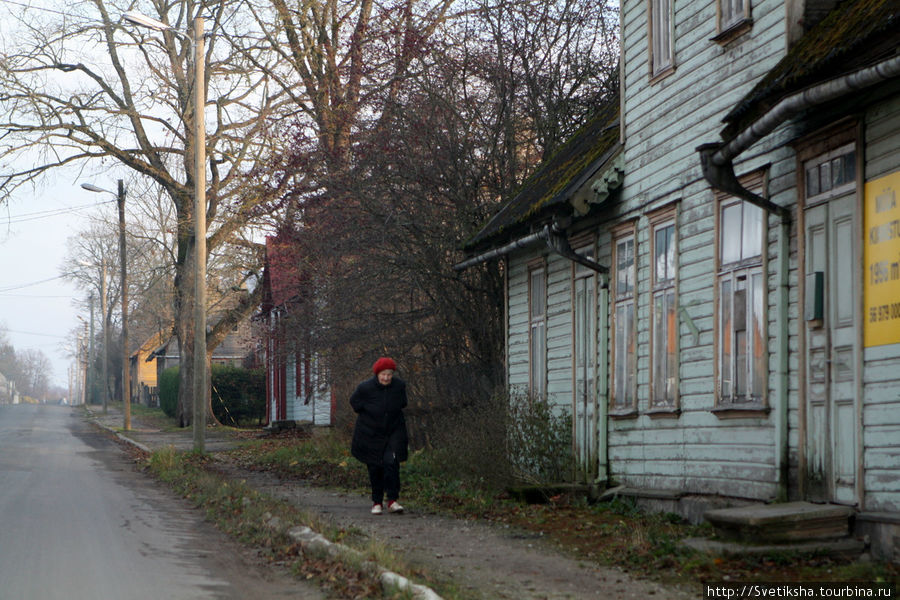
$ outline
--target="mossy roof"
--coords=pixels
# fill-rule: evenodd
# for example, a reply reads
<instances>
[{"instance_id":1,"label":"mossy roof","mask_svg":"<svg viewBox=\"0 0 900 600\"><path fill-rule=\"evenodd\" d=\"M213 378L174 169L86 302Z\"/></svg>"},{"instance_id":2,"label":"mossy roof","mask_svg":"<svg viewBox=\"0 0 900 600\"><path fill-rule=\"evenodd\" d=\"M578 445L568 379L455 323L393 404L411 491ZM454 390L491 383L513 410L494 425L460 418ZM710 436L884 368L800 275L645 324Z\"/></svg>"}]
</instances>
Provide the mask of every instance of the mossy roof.
<instances>
[{"instance_id":1,"label":"mossy roof","mask_svg":"<svg viewBox=\"0 0 900 600\"><path fill-rule=\"evenodd\" d=\"M497 244L499 239L504 239L528 228L531 223L541 220L563 208L574 185L586 175L589 170L599 170L619 153L619 98L615 95L549 158L542 162L523 184L515 196L503 205L463 247L467 250L481 249Z\"/></svg>"},{"instance_id":2,"label":"mossy roof","mask_svg":"<svg viewBox=\"0 0 900 600\"><path fill-rule=\"evenodd\" d=\"M787 54L723 119L728 124L722 135L727 141L770 110L782 99L813 85L871 65L896 54L900 37L900 0L843 0L819 23L811 29L791 48Z\"/></svg>"}]
</instances>

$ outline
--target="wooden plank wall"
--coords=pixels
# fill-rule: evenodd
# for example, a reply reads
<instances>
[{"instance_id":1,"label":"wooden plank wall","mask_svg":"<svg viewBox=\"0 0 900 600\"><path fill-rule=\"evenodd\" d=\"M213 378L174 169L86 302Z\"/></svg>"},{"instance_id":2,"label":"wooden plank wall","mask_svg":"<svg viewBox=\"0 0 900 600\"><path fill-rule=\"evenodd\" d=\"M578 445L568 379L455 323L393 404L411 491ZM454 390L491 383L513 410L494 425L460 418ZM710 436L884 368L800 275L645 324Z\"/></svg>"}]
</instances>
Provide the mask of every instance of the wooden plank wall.
<instances>
[{"instance_id":1,"label":"wooden plank wall","mask_svg":"<svg viewBox=\"0 0 900 600\"><path fill-rule=\"evenodd\" d=\"M864 479L865 492L864 509L870 511L900 511L900 392L900 344L873 347L864 349L863 447ZM895 98L873 109L867 114L865 128L866 164L866 182L900 170L900 99Z\"/></svg>"}]
</instances>

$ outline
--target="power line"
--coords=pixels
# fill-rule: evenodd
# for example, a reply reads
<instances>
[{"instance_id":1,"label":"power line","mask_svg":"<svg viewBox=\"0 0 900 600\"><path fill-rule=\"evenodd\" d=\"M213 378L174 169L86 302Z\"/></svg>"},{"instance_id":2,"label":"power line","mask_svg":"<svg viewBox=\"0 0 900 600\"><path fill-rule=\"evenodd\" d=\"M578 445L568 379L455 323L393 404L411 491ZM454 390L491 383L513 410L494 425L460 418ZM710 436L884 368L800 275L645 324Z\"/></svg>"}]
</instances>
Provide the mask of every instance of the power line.
<instances>
[{"instance_id":1,"label":"power line","mask_svg":"<svg viewBox=\"0 0 900 600\"><path fill-rule=\"evenodd\" d=\"M111 200L105 200L90 204L43 211L39 211L31 213L25 213L9 216L4 220L6 224L15 224L39 219L48 218L81 211L87 209L99 207L106 204L111 204L117 200L113 199Z\"/></svg>"},{"instance_id":2,"label":"power line","mask_svg":"<svg viewBox=\"0 0 900 600\"><path fill-rule=\"evenodd\" d=\"M0 293L21 289L45 283L63 278L63 275L57 276L41 280L27 283L14 285L2 288L0 288Z\"/></svg>"},{"instance_id":3,"label":"power line","mask_svg":"<svg viewBox=\"0 0 900 600\"><path fill-rule=\"evenodd\" d=\"M1 330L10 333L14 333L22 335L28 335L44 337L48 337L64 339L68 338L70 336L65 335L41 333L7 329Z\"/></svg>"}]
</instances>

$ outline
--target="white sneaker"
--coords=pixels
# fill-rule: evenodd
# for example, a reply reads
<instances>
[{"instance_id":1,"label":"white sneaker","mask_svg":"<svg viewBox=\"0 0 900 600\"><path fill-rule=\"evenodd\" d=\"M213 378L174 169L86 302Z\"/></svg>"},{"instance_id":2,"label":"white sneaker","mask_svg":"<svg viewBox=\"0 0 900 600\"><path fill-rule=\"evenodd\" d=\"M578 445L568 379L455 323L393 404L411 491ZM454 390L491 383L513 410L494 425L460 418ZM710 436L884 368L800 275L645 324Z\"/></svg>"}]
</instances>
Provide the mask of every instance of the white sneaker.
<instances>
[{"instance_id":1,"label":"white sneaker","mask_svg":"<svg viewBox=\"0 0 900 600\"><path fill-rule=\"evenodd\" d=\"M399 514L404 512L404 508L396 501L390 501L388 504L388 512L392 514Z\"/></svg>"},{"instance_id":2,"label":"white sneaker","mask_svg":"<svg viewBox=\"0 0 900 600\"><path fill-rule=\"evenodd\" d=\"M383 514L383 505L379 503L375 503L372 508L371 510L371 514L375 515L379 515Z\"/></svg>"}]
</instances>

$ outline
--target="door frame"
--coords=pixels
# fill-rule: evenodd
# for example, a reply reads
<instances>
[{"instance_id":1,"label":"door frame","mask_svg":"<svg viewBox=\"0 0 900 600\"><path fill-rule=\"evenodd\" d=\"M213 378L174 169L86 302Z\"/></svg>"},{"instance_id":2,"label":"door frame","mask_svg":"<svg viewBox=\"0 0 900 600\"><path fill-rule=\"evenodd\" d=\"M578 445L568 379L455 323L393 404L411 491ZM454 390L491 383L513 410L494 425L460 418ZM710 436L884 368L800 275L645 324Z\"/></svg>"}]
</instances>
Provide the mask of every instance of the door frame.
<instances>
[{"instance_id":1,"label":"door frame","mask_svg":"<svg viewBox=\"0 0 900 600\"><path fill-rule=\"evenodd\" d=\"M864 318L863 280L864 276L863 252L864 226L863 220L865 173L863 124L855 118L849 117L799 139L793 145L795 152L796 212L797 260L796 266L798 293L797 339L799 360L797 367L798 390L797 395L798 430L797 449L797 489L788 493L793 498L807 499L810 489L807 448L808 429L806 360L807 352L807 326L803 316L807 293L806 286L806 181L804 165L808 161L845 145L854 144L856 152L855 212L860 217L856 220L854 240L857 250L856 267L858 289L856 310L859 320ZM856 479L855 483L857 507L861 509L865 506L865 476L863 456L864 441L863 412L863 328L860 320L856 328L856 410Z\"/></svg>"}]
</instances>

